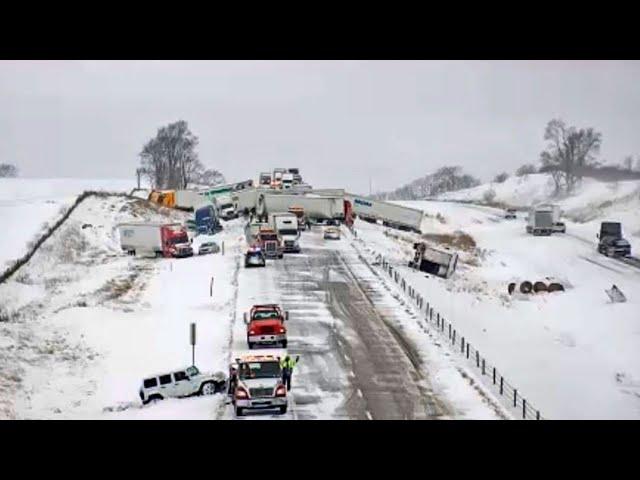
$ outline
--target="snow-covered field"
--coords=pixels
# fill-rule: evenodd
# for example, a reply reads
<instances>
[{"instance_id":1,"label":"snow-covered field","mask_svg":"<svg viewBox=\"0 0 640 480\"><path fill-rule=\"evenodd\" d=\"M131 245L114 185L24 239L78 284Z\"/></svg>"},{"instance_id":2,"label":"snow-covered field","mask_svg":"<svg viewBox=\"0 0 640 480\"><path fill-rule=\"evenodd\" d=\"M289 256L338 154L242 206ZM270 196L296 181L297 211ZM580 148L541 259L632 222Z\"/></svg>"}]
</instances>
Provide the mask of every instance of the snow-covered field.
<instances>
[{"instance_id":1,"label":"snow-covered field","mask_svg":"<svg viewBox=\"0 0 640 480\"><path fill-rule=\"evenodd\" d=\"M101 190L119 192L129 192L136 186L134 180L118 179L109 180L91 179L48 179L26 178L0 178L0 220L2 224L11 226L10 233L0 236L0 270L4 270L6 262L13 260L25 254L27 250L27 244L36 237L46 223L54 223L58 218L63 208L71 205L77 196L85 190Z\"/></svg>"},{"instance_id":2,"label":"snow-covered field","mask_svg":"<svg viewBox=\"0 0 640 480\"><path fill-rule=\"evenodd\" d=\"M462 253L458 269L451 279L444 280L410 270L406 265L412 254L412 241L417 240L416 235L393 231L384 231L378 226L358 222L359 236L379 252L392 259L407 280L490 361L548 418L640 418L640 295L640 270L597 254L594 230L592 240L584 233L588 227L567 220L567 236L535 237L526 234L524 214L520 212L518 220L503 220L501 211L493 208L447 202L424 201L401 203L422 209L430 215L425 224L427 233L450 233L461 230L471 235L478 244L474 251ZM567 287L566 292L525 296L508 296L507 283L517 280L544 281L547 277L555 277ZM614 283L629 297L626 304L611 304L604 292ZM567 198L563 205L578 207L578 201L574 198ZM593 186L589 189L592 193L607 187Z\"/></svg>"}]
</instances>

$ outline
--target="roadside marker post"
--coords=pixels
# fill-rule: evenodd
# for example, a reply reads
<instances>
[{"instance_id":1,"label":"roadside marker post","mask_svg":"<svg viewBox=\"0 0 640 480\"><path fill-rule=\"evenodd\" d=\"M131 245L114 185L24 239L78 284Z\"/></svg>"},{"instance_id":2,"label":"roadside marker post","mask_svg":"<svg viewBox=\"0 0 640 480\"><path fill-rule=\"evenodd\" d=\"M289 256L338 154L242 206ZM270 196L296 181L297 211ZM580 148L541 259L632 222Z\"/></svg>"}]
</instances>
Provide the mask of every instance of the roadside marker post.
<instances>
[{"instance_id":1,"label":"roadside marker post","mask_svg":"<svg viewBox=\"0 0 640 480\"><path fill-rule=\"evenodd\" d=\"M212 294L214 282L214 277L211 277L210 284L210 297L212 297Z\"/></svg>"},{"instance_id":2,"label":"roadside marker post","mask_svg":"<svg viewBox=\"0 0 640 480\"><path fill-rule=\"evenodd\" d=\"M191 322L190 327L190 343L192 347L192 365L195 365L195 355L196 335L196 324Z\"/></svg>"}]
</instances>

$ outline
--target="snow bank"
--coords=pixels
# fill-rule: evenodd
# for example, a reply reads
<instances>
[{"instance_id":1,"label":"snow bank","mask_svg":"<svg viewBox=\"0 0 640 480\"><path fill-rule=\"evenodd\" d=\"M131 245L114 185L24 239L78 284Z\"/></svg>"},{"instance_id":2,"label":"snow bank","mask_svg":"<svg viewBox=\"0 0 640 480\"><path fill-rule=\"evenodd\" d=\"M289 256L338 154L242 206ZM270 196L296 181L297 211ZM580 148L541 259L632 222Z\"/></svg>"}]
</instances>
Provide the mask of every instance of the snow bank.
<instances>
[{"instance_id":1,"label":"snow bank","mask_svg":"<svg viewBox=\"0 0 640 480\"><path fill-rule=\"evenodd\" d=\"M129 192L136 186L133 180L117 179L108 180L82 179L44 179L22 178L0 178L0 221L5 225L9 225L11 234L0 237L0 271L10 261L24 255L28 249L28 244L43 228L46 223L54 223L64 208L72 204L76 197L85 190L98 190L120 192Z\"/></svg>"}]
</instances>

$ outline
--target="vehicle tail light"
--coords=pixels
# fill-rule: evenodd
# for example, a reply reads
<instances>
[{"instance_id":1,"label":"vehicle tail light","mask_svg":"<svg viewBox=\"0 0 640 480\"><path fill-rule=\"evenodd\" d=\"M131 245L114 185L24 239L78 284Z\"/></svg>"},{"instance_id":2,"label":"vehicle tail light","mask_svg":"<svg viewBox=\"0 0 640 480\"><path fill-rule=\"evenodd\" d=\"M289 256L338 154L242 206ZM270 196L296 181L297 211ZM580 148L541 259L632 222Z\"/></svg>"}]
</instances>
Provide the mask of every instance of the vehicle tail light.
<instances>
[{"instance_id":1,"label":"vehicle tail light","mask_svg":"<svg viewBox=\"0 0 640 480\"><path fill-rule=\"evenodd\" d=\"M238 387L237 389L236 387L235 395L236 399L244 399L248 398L248 394L246 390L244 388L240 387Z\"/></svg>"},{"instance_id":2,"label":"vehicle tail light","mask_svg":"<svg viewBox=\"0 0 640 480\"><path fill-rule=\"evenodd\" d=\"M286 395L286 387L283 385L279 385L276 389L275 397L285 397Z\"/></svg>"}]
</instances>

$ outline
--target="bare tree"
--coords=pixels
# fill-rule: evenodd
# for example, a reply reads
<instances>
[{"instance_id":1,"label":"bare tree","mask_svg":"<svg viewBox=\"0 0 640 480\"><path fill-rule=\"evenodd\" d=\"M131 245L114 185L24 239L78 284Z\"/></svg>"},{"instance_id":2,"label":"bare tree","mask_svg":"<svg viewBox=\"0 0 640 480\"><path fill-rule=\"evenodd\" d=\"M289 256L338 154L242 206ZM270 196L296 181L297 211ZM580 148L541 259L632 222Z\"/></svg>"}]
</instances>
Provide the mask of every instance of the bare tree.
<instances>
[{"instance_id":1,"label":"bare tree","mask_svg":"<svg viewBox=\"0 0 640 480\"><path fill-rule=\"evenodd\" d=\"M520 177L536 173L537 171L536 167L532 164L524 164L517 169L515 173L515 176Z\"/></svg>"},{"instance_id":2,"label":"bare tree","mask_svg":"<svg viewBox=\"0 0 640 480\"><path fill-rule=\"evenodd\" d=\"M554 119L547 124L544 137L548 142L546 149L541 153L540 157L543 167L550 171L556 183L556 190L558 192L562 183L568 192L572 192L577 181L582 178L582 169L589 165L595 160L595 156L599 151L602 139L601 133L597 132L592 128L580 129L573 127L567 127L562 120Z\"/></svg>"},{"instance_id":3,"label":"bare tree","mask_svg":"<svg viewBox=\"0 0 640 480\"><path fill-rule=\"evenodd\" d=\"M18 170L16 166L12 164L8 164L2 163L4 164L0 164L0 177L8 177L13 178L18 176Z\"/></svg>"},{"instance_id":4,"label":"bare tree","mask_svg":"<svg viewBox=\"0 0 640 480\"><path fill-rule=\"evenodd\" d=\"M145 144L140 154L142 173L148 177L153 188L166 189L184 188L204 169L194 148L198 145L198 138L189 129L186 121L181 120L159 128L156 136Z\"/></svg>"},{"instance_id":5,"label":"bare tree","mask_svg":"<svg viewBox=\"0 0 640 480\"><path fill-rule=\"evenodd\" d=\"M509 176L508 173L504 172L503 172L499 174L494 178L493 182L498 183L503 183L507 180Z\"/></svg>"}]
</instances>

